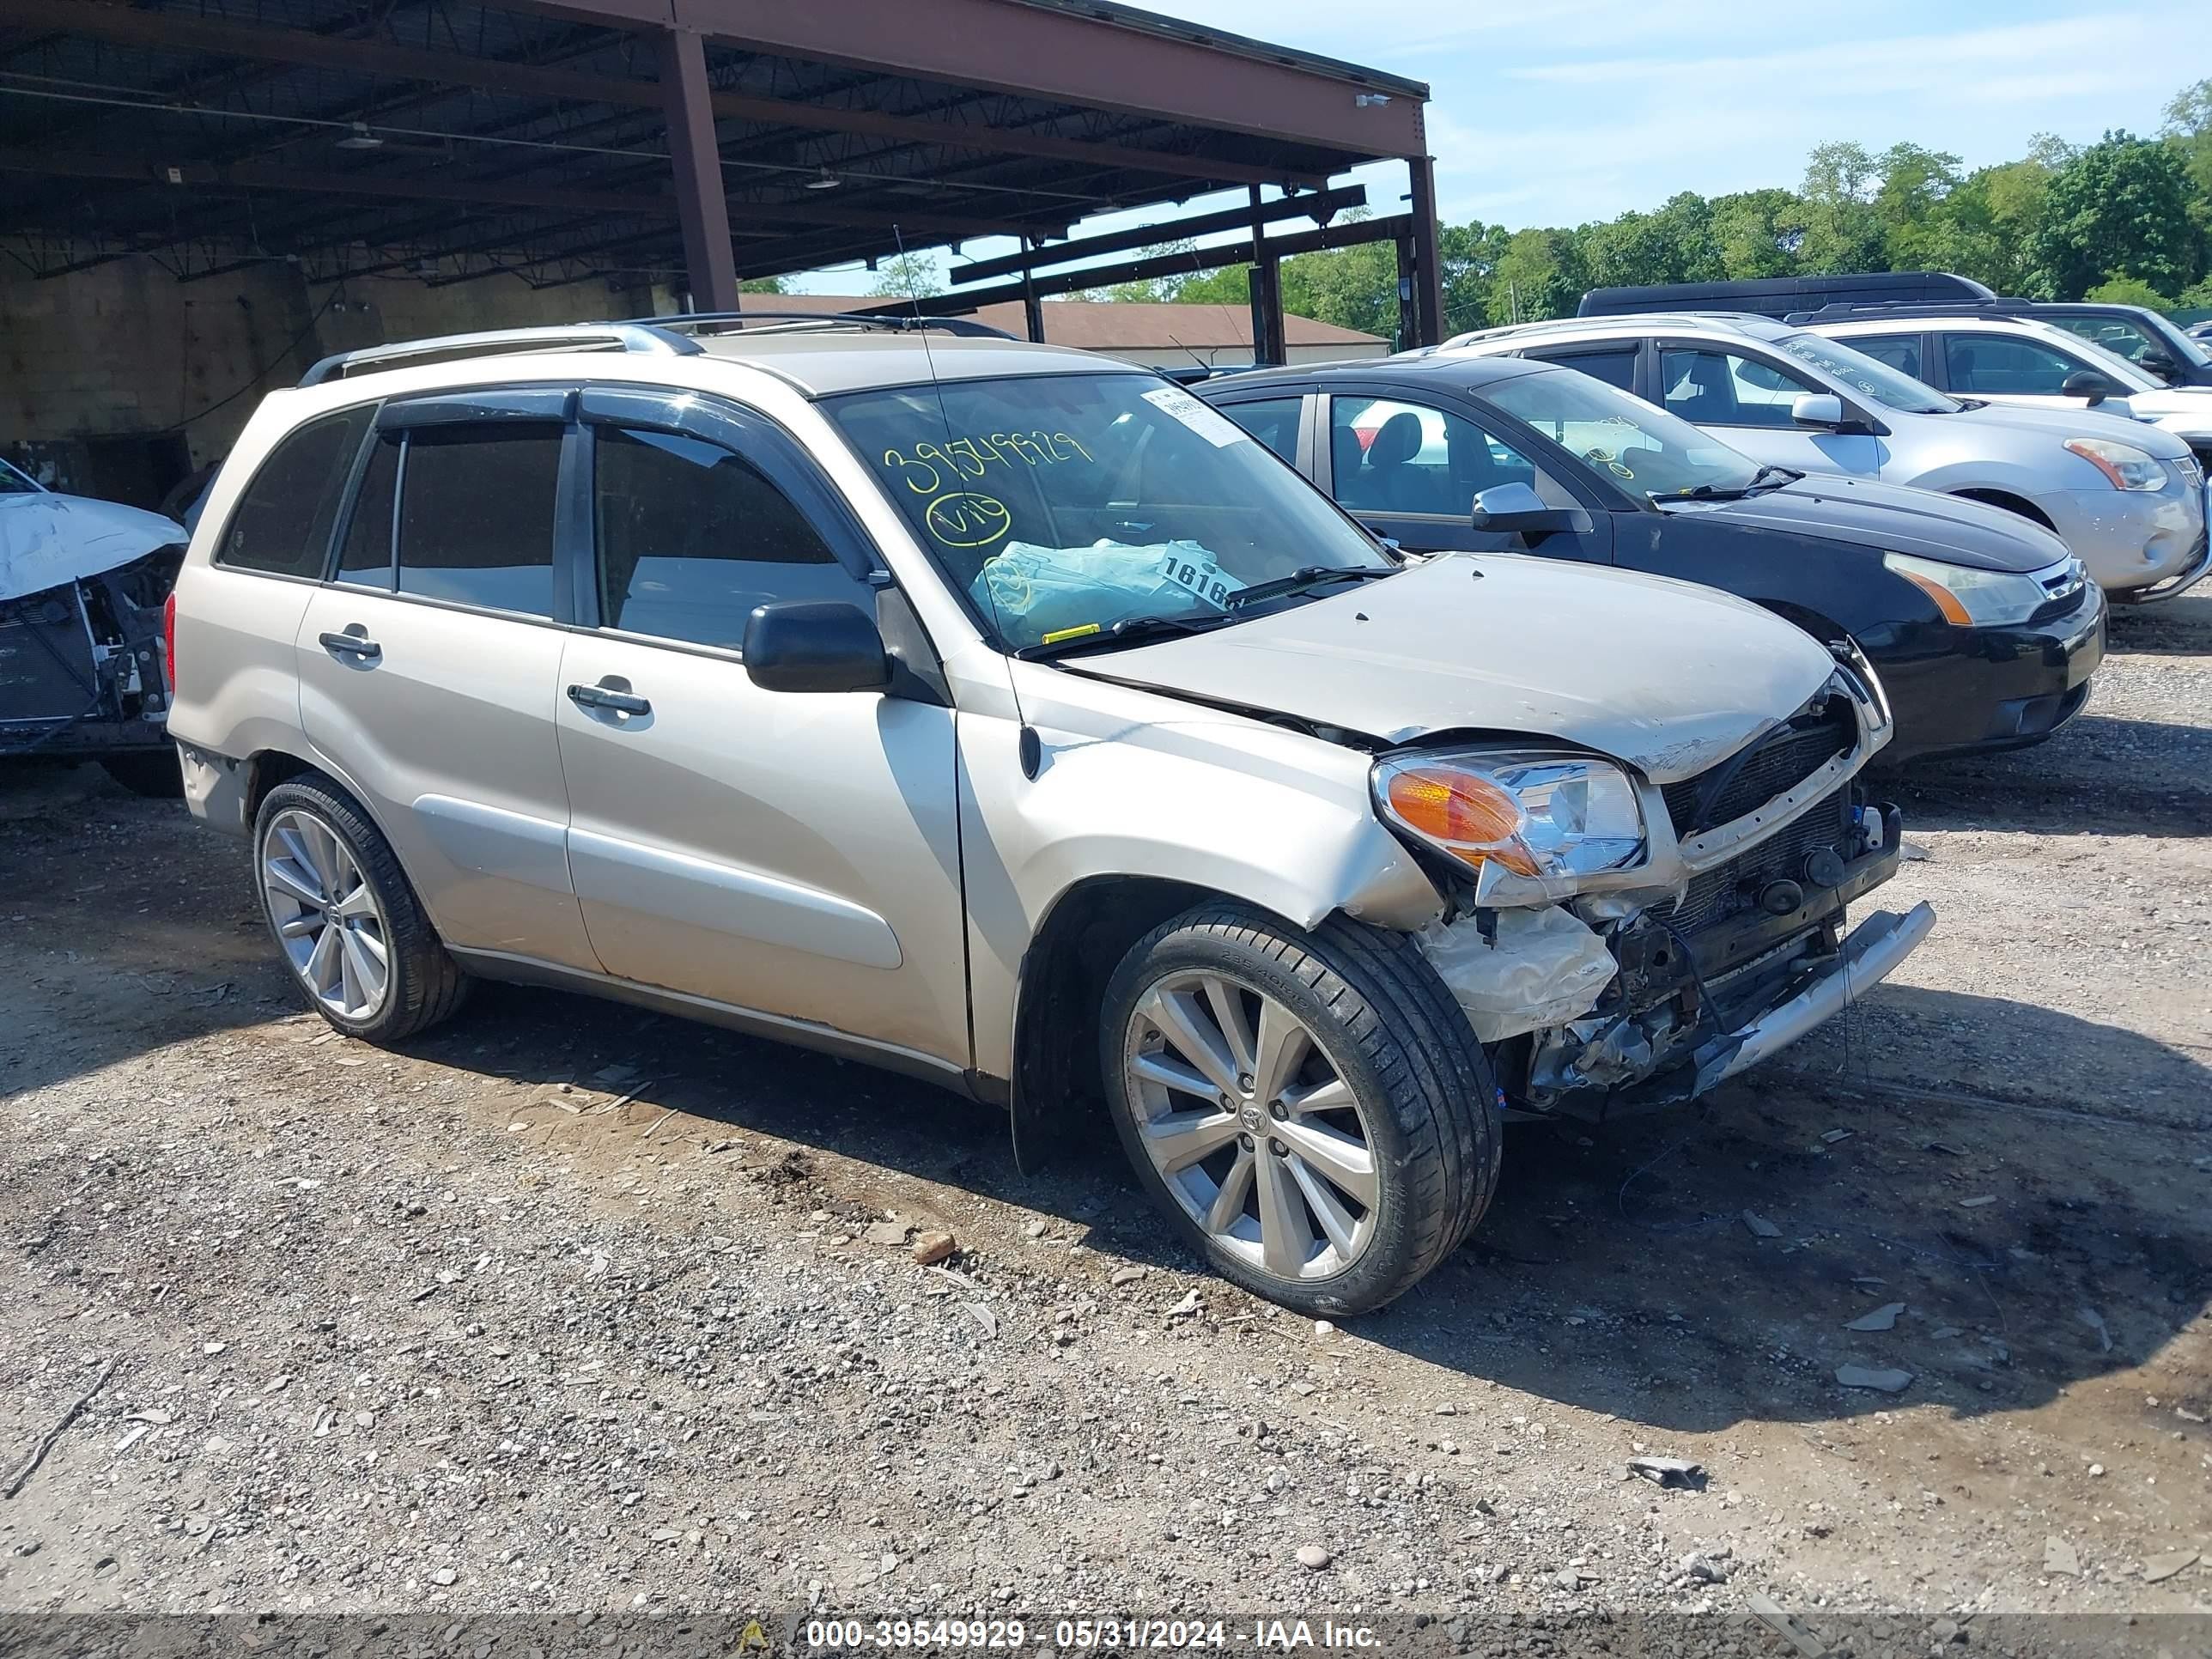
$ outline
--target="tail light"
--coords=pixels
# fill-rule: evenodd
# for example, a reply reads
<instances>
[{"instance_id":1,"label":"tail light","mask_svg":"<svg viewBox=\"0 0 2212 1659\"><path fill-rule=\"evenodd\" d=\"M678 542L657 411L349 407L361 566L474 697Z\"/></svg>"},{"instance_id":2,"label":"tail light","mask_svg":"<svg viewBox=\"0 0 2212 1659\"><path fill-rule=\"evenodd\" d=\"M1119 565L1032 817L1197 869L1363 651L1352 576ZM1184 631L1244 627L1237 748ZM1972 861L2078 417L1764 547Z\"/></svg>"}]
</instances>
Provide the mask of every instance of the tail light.
<instances>
[{"instance_id":1,"label":"tail light","mask_svg":"<svg viewBox=\"0 0 2212 1659\"><path fill-rule=\"evenodd\" d=\"M173 588L165 599L162 633L163 672L173 700L176 690L175 647L176 599Z\"/></svg>"}]
</instances>

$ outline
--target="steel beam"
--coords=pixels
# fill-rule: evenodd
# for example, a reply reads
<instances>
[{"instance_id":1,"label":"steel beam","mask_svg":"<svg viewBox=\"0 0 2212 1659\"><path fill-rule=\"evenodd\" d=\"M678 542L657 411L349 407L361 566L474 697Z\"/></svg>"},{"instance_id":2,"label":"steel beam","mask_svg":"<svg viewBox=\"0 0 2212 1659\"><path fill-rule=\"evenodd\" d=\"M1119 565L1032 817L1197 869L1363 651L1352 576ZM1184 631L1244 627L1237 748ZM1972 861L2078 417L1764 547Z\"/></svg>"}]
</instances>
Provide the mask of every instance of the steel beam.
<instances>
[{"instance_id":1,"label":"steel beam","mask_svg":"<svg viewBox=\"0 0 2212 1659\"><path fill-rule=\"evenodd\" d=\"M666 29L659 37L660 81L667 94L668 143L673 159L679 218L692 299L696 308L717 313L737 310L738 291L728 213L709 94L703 40L696 33Z\"/></svg>"},{"instance_id":2,"label":"steel beam","mask_svg":"<svg viewBox=\"0 0 2212 1659\"><path fill-rule=\"evenodd\" d=\"M1073 262L1103 254L1132 251L1182 238L1243 228L1256 229L1265 223L1306 217L1323 226L1340 213L1365 205L1368 195L1364 185L1352 185L1269 203L1243 206L1078 240L978 261L953 268L949 278L955 285Z\"/></svg>"},{"instance_id":3,"label":"steel beam","mask_svg":"<svg viewBox=\"0 0 2212 1659\"><path fill-rule=\"evenodd\" d=\"M660 87L641 79L473 57L378 40L359 40L163 10L145 10L92 0L0 0L0 25L78 33L139 46L199 52L550 100L614 104L659 111L664 103ZM1301 168L1255 165L1005 129L718 92L713 94L714 113L720 118L1000 154L1075 161L1102 169L1139 169L1163 176L1231 183L1322 183L1322 178ZM605 27L669 27L721 34L675 18L665 5L605 12L544 7Z\"/></svg>"},{"instance_id":4,"label":"steel beam","mask_svg":"<svg viewBox=\"0 0 2212 1659\"><path fill-rule=\"evenodd\" d=\"M1408 344L1431 345L1442 343L1443 315L1438 230L1436 210L1433 160L1425 155L1407 157L1411 182L1412 315L1401 320L1401 331L1409 334Z\"/></svg>"},{"instance_id":5,"label":"steel beam","mask_svg":"<svg viewBox=\"0 0 2212 1659\"><path fill-rule=\"evenodd\" d=\"M1419 152L1425 85L1179 23L1116 5L1019 0L841 0L835 6L758 0L518 0L522 6L574 20L640 27L683 27L760 52L989 89L1381 159ZM1237 182L1280 182L1249 173Z\"/></svg>"},{"instance_id":6,"label":"steel beam","mask_svg":"<svg viewBox=\"0 0 2212 1659\"><path fill-rule=\"evenodd\" d=\"M860 312L917 309L925 315L957 316L992 304L1022 301L1029 289L1042 298L1112 284L1194 272L1381 240L1403 240L1411 235L1410 215L1350 221L1305 233L1261 239L1256 250L1253 239L1164 255L1115 266L1069 272L963 293L854 307Z\"/></svg>"}]
</instances>

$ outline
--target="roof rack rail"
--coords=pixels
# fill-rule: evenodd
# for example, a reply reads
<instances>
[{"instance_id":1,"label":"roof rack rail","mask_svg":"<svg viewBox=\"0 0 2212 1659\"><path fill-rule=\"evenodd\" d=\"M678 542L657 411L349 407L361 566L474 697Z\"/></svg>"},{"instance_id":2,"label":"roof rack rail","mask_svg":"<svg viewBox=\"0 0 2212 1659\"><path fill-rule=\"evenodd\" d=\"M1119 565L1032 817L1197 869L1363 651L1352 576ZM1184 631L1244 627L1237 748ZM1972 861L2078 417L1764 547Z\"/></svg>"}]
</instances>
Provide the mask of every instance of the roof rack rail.
<instances>
[{"instance_id":1,"label":"roof rack rail","mask_svg":"<svg viewBox=\"0 0 2212 1659\"><path fill-rule=\"evenodd\" d=\"M679 333L648 322L610 322L522 328L434 337L367 348L328 356L310 367L296 384L311 387L358 373L399 366L413 361L456 359L474 356L570 349L609 350L666 356L696 356L702 349Z\"/></svg>"},{"instance_id":2,"label":"roof rack rail","mask_svg":"<svg viewBox=\"0 0 2212 1659\"><path fill-rule=\"evenodd\" d=\"M1783 320L1792 325L1802 325L1817 319L1835 320L1857 317L1900 317L1974 314L1994 316L2021 315L2032 317L2045 309L2044 302L2013 298L1985 300L1964 299L1952 301L1834 302L1814 309L1792 311Z\"/></svg>"},{"instance_id":3,"label":"roof rack rail","mask_svg":"<svg viewBox=\"0 0 2212 1659\"><path fill-rule=\"evenodd\" d=\"M684 335L726 328L742 331L752 325L764 325L770 329L812 326L876 328L896 331L933 329L960 336L1012 340L1017 337L1006 331L969 319L919 315L905 313L816 312L789 309L762 308L728 312L683 313L639 319L638 324Z\"/></svg>"}]
</instances>

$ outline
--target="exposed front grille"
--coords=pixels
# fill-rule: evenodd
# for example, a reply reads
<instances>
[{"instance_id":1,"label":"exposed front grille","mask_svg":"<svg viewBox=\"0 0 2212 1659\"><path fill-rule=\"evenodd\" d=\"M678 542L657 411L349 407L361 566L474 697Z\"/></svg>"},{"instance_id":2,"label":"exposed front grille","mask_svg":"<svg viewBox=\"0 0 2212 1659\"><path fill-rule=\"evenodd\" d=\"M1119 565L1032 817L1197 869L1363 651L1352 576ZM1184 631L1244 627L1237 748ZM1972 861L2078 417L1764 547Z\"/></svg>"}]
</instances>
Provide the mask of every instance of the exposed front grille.
<instances>
[{"instance_id":1,"label":"exposed front grille","mask_svg":"<svg viewBox=\"0 0 2212 1659\"><path fill-rule=\"evenodd\" d=\"M1685 838L1741 817L1796 786L1856 742L1857 726L1851 698L1839 690L1829 692L1820 714L1803 713L1758 743L1749 753L1732 757L1705 772L1663 787L1662 795L1677 836Z\"/></svg>"},{"instance_id":2,"label":"exposed front grille","mask_svg":"<svg viewBox=\"0 0 2212 1659\"><path fill-rule=\"evenodd\" d=\"M1776 879L1805 880L1805 860L1817 848L1832 848L1848 860L1850 828L1850 791L1848 785L1811 807L1778 834L1737 858L1693 878L1680 904L1656 906L1650 911L1687 935L1758 908L1760 890Z\"/></svg>"}]
</instances>

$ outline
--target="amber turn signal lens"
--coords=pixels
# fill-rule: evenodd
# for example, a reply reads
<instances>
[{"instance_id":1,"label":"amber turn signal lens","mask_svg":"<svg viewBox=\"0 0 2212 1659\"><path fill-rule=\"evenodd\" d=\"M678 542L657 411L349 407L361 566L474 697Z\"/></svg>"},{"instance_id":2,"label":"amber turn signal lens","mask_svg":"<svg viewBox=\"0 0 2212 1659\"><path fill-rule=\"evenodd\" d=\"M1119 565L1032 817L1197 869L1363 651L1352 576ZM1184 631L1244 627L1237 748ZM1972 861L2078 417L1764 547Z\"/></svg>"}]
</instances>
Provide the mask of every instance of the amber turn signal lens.
<instances>
[{"instance_id":1,"label":"amber turn signal lens","mask_svg":"<svg viewBox=\"0 0 2212 1659\"><path fill-rule=\"evenodd\" d=\"M1921 590L1933 601L1948 621L1956 626L1972 626L1972 616L1958 597L1940 583L1911 571L1900 571L1906 580Z\"/></svg>"},{"instance_id":2,"label":"amber turn signal lens","mask_svg":"<svg viewBox=\"0 0 2212 1659\"><path fill-rule=\"evenodd\" d=\"M1513 873L1532 878L1540 874L1534 861L1519 839L1522 816L1516 803L1506 791L1484 780L1459 771L1413 767L1391 775L1385 793L1391 811L1412 830L1441 845L1468 863L1477 866L1492 858Z\"/></svg>"}]
</instances>

